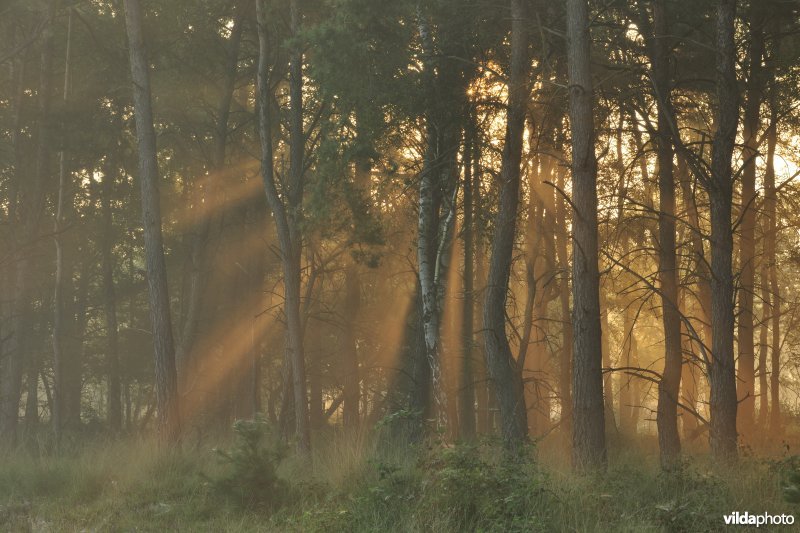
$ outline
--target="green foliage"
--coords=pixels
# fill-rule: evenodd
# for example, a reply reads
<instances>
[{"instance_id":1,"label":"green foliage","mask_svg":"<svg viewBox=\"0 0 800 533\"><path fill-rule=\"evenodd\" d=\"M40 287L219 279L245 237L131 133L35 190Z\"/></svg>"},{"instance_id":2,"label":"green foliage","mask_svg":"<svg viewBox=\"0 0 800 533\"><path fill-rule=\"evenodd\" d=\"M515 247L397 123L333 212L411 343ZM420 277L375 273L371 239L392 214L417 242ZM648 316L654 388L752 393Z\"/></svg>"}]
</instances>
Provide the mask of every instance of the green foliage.
<instances>
[{"instance_id":1,"label":"green foliage","mask_svg":"<svg viewBox=\"0 0 800 533\"><path fill-rule=\"evenodd\" d=\"M657 479L657 485L662 493L671 497L655 505L659 521L671 531L685 531L712 530L718 522L718 518L715 514L709 513L709 509L713 508L716 501L725 497L726 487L720 478L711 474L698 471L686 463L673 471L660 473Z\"/></svg>"},{"instance_id":2,"label":"green foliage","mask_svg":"<svg viewBox=\"0 0 800 533\"><path fill-rule=\"evenodd\" d=\"M376 425L376 429L381 429L385 427L390 427L396 424L400 421L416 420L423 415L420 410L404 409L399 409L386 415L380 419Z\"/></svg>"},{"instance_id":3,"label":"green foliage","mask_svg":"<svg viewBox=\"0 0 800 533\"><path fill-rule=\"evenodd\" d=\"M434 435L433 428L427 427L426 421L422 410L410 408L395 409L388 413L379 420L375 427L376 431L376 437L380 446L391 448L397 442L413 443L418 444L424 440L423 436Z\"/></svg>"},{"instance_id":4,"label":"green foliage","mask_svg":"<svg viewBox=\"0 0 800 533\"><path fill-rule=\"evenodd\" d=\"M776 514L792 512L796 506L783 500L786 481L797 484L797 457L771 463L744 459L735 469L713 472L703 460L688 463L670 473L661 473L653 456L630 449L621 457L611 457L608 473L582 476L552 468L546 471L527 454L509 458L499 446L490 442L471 446L412 448L397 440L392 447L379 447L375 441L356 439L351 435L333 435L317 444L313 472L306 461L274 451L267 426L260 422L239 422L232 449L219 457L238 457L209 464L210 452L197 450L165 453L152 442L130 441L111 442L60 456L36 455L21 449L0 457L0 531L48 530L53 531L246 531L349 532L398 531L452 532L461 531L578 531L582 532L721 531L723 515L736 510ZM272 480L291 479L291 492L284 482L276 481L281 507L268 508L264 503L244 506L240 495L251 477L245 470L263 468L256 457L271 457ZM205 472L210 480L234 480L222 491L218 481L205 482L199 473ZM555 461L540 444L538 453L548 465Z\"/></svg>"},{"instance_id":5,"label":"green foliage","mask_svg":"<svg viewBox=\"0 0 800 533\"><path fill-rule=\"evenodd\" d=\"M785 501L794 504L800 503L800 456L795 455L770 463L771 470L779 475L782 496Z\"/></svg>"},{"instance_id":6,"label":"green foliage","mask_svg":"<svg viewBox=\"0 0 800 533\"><path fill-rule=\"evenodd\" d=\"M236 437L235 444L230 451L214 449L227 469L227 473L211 482L217 491L234 502L246 507L272 510L283 505L288 501L290 490L289 484L278 476L277 470L282 460L286 457L288 450L278 439L274 438L266 421L260 418L253 420L238 420L233 424Z\"/></svg>"},{"instance_id":7,"label":"green foliage","mask_svg":"<svg viewBox=\"0 0 800 533\"><path fill-rule=\"evenodd\" d=\"M422 474L416 469L403 466L390 460L369 461L369 471L359 479L353 480L352 484L332 490L327 500L302 511L299 515L289 518L288 522L298 531L394 531L411 529L405 525L412 519L421 496Z\"/></svg>"},{"instance_id":8,"label":"green foliage","mask_svg":"<svg viewBox=\"0 0 800 533\"><path fill-rule=\"evenodd\" d=\"M442 449L423 462L422 468L430 474L423 486L423 499L435 508L449 510L454 527L459 530L500 531L532 531L545 529L543 511L547 508L543 504L548 495L545 491L545 480L528 453L511 456L492 446L461 445Z\"/></svg>"},{"instance_id":9,"label":"green foliage","mask_svg":"<svg viewBox=\"0 0 800 533\"><path fill-rule=\"evenodd\" d=\"M298 519L298 528L304 531L389 531L408 530L431 531L548 531L549 516L547 502L550 495L545 489L545 479L532 460L525 456L511 458L492 445L459 447L434 447L409 462L398 456L384 456L370 460L371 472L356 485L338 493L312 511L306 511Z\"/></svg>"}]
</instances>

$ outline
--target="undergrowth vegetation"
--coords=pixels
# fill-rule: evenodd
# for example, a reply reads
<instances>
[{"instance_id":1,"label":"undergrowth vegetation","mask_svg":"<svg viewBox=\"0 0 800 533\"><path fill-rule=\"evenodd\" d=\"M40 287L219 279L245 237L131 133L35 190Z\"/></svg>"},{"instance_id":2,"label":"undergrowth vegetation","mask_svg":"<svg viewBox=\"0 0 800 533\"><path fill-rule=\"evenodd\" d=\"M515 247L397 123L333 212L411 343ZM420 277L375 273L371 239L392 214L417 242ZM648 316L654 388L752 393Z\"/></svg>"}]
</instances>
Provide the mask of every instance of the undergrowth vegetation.
<instances>
[{"instance_id":1,"label":"undergrowth vegetation","mask_svg":"<svg viewBox=\"0 0 800 533\"><path fill-rule=\"evenodd\" d=\"M446 447L432 443L412 449L331 433L320 436L311 463L290 453L262 421L237 423L233 440L220 440L216 449L185 442L181 451L163 452L153 442L132 440L73 447L57 454L28 448L5 453L0 464L0 531L277 531L318 532L353 531L482 531L486 532L545 531L718 531L723 529L723 515L737 511L799 514L796 501L798 461L792 458L770 461L749 458L730 470L712 470L704 458L688 459L671 473L659 472L655 453L635 448L619 457L613 457L607 474L578 476L567 468L541 467L558 463L548 449L527 449L510 457L496 442Z\"/></svg>"},{"instance_id":2,"label":"undergrowth vegetation","mask_svg":"<svg viewBox=\"0 0 800 533\"><path fill-rule=\"evenodd\" d=\"M226 466L226 472L216 479L208 478L221 496L232 499L232 501L246 507L270 510L279 507L292 500L291 485L279 476L277 471L280 464L285 458L289 448L275 435L271 433L267 424L263 419L236 421L233 428L236 438L234 445L229 451L215 447L214 452L218 454L222 464Z\"/></svg>"}]
</instances>

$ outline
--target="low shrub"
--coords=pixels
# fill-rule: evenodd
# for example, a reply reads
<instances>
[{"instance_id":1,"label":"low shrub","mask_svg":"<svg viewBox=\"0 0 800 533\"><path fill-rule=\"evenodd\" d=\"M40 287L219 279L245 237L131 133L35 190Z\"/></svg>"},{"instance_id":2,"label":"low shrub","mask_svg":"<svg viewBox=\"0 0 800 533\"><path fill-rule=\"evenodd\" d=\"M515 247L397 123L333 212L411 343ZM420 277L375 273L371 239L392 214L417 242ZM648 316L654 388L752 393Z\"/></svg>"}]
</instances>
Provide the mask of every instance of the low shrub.
<instances>
[{"instance_id":1,"label":"low shrub","mask_svg":"<svg viewBox=\"0 0 800 533\"><path fill-rule=\"evenodd\" d=\"M508 531L528 531L545 530L547 521L545 500L548 496L545 487L545 478L534 462L530 449L514 455L498 452L498 447L489 446L460 445L435 450L429 458L423 461L421 469L428 474L423 482L422 501L435 509L448 511L453 530Z\"/></svg>"},{"instance_id":2,"label":"low shrub","mask_svg":"<svg viewBox=\"0 0 800 533\"><path fill-rule=\"evenodd\" d=\"M232 501L245 507L273 510L285 504L290 499L290 487L286 480L280 478L277 471L280 464L286 457L288 452L287 448L273 433L264 419L239 420L234 423L235 440L233 446L229 451L214 449L227 473L210 481L213 488L219 493Z\"/></svg>"}]
</instances>

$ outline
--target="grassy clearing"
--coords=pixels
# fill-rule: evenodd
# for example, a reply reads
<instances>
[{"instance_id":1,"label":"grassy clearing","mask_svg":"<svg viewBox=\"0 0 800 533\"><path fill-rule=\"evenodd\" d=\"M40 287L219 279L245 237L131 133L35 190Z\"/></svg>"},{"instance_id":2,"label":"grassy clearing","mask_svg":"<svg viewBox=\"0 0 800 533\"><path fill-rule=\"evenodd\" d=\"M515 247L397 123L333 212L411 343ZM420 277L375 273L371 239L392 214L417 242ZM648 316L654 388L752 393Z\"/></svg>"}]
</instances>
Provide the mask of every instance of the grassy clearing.
<instances>
[{"instance_id":1,"label":"grassy clearing","mask_svg":"<svg viewBox=\"0 0 800 533\"><path fill-rule=\"evenodd\" d=\"M575 476L556 453L558 446L542 447L535 461L526 456L509 462L494 444L411 450L377 444L372 440L329 435L319 439L313 470L294 456L281 461L276 473L282 481L274 486L283 494L265 496L252 486L259 476L242 475L256 467L246 456L239 472L233 462L220 461L219 455L207 447L164 453L151 441L120 441L82 446L58 456L21 450L3 455L0 467L0 531L295 531L299 532L370 531L633 531L723 531L723 515L735 511L800 514L797 504L786 503L781 496L780 474L770 462L749 457L733 470L713 472L703 457L688 459L684 467L671 474L660 473L649 449L635 449L613 456L606 475ZM244 502L242 494L263 495ZM263 498L278 504L271 511ZM236 477L243 479L243 487L235 488ZM220 446L235 449L229 441Z\"/></svg>"}]
</instances>

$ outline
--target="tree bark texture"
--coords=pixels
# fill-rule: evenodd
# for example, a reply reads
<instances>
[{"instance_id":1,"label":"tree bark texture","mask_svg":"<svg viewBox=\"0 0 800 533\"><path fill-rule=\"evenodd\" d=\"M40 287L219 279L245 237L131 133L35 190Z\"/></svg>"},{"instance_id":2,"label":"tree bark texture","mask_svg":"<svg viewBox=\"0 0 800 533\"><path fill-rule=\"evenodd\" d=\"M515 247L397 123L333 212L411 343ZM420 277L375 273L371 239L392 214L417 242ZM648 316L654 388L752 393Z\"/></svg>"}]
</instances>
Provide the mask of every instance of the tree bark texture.
<instances>
[{"instance_id":1,"label":"tree bark texture","mask_svg":"<svg viewBox=\"0 0 800 533\"><path fill-rule=\"evenodd\" d=\"M287 359L291 366L291 377L298 451L304 455L310 454L311 447L308 400L301 314L301 278L302 236L300 232L301 213L303 193L303 175L305 136L303 129L302 68L302 52L296 43L290 51L289 79L289 95L290 109L289 132L290 156L289 177L286 189L279 194L273 167L272 129L269 58L270 54L265 8L260 0L256 0L259 42L258 70L259 130L262 153L262 174L267 200L275 219L284 276L284 307L287 329ZM292 0L289 6L292 34L297 35L300 28L300 18L299 1Z\"/></svg>"},{"instance_id":2,"label":"tree bark texture","mask_svg":"<svg viewBox=\"0 0 800 533\"><path fill-rule=\"evenodd\" d=\"M155 130L153 120L149 70L143 33L143 14L139 0L124 0L125 13L133 90L133 98L136 124L143 223L145 246L145 264L147 276L156 376L156 392L158 411L158 427L160 439L166 443L176 443L180 436L179 402L172 323L163 242L158 184L159 178Z\"/></svg>"},{"instance_id":3,"label":"tree bark texture","mask_svg":"<svg viewBox=\"0 0 800 533\"><path fill-rule=\"evenodd\" d=\"M573 213L573 259L572 282L573 305L572 312L573 334L573 462L579 470L604 468L606 464L606 452L604 412L599 291L597 201L597 163L595 153L595 137L593 121L593 88L591 75L588 6L586 0L567 0L567 40L570 105L570 127L572 135Z\"/></svg>"},{"instance_id":4,"label":"tree bark texture","mask_svg":"<svg viewBox=\"0 0 800 533\"><path fill-rule=\"evenodd\" d=\"M426 129L425 136L426 148L419 184L417 247L418 272L421 289L422 320L426 345L426 354L431 370L433 400L436 405L437 424L443 429L447 426L447 399L441 369L441 323L455 218L456 163L464 99L463 77L459 77L459 70L464 66L454 60L455 53L447 22L440 26L439 49L435 49L431 26L422 10L418 9L418 23L423 55L423 76L428 102L425 112Z\"/></svg>"},{"instance_id":5,"label":"tree bark texture","mask_svg":"<svg viewBox=\"0 0 800 533\"><path fill-rule=\"evenodd\" d=\"M496 217L485 299L484 316L484 338L488 371L495 388L500 410L501 434L504 444L514 450L527 440L527 415L520 364L513 356L506 332L506 304L513 254L519 198L522 151L527 99L529 92L529 66L527 22L524 0L511 0L512 27L511 36L511 64L506 131L500 175L500 206Z\"/></svg>"},{"instance_id":6,"label":"tree bark texture","mask_svg":"<svg viewBox=\"0 0 800 533\"><path fill-rule=\"evenodd\" d=\"M739 351L738 356L738 397L737 426L743 440L748 443L753 436L755 419L755 363L753 306L755 289L755 266L756 192L755 188L756 174L756 159L759 148L758 133L760 121L760 109L763 98L763 76L762 59L764 52L764 17L762 3L752 1L749 11L750 39L748 52L750 69L746 87L746 99L744 107L743 126L744 147L742 153L743 160L742 177L742 203L739 265L740 269L738 297L739 302L737 335Z\"/></svg>"},{"instance_id":7,"label":"tree bark texture","mask_svg":"<svg viewBox=\"0 0 800 533\"><path fill-rule=\"evenodd\" d=\"M658 131L657 145L659 201L659 248L659 280L665 344L664 368L658 384L658 404L656 416L660 454L662 468L669 469L677 462L681 448L678 427L678 405L682 365L681 326L680 311L678 307L678 268L676 248L674 157L671 126L674 120L671 104L671 84L668 61L669 41L668 11L665 0L656 0L652 3L653 11L653 37L650 45L653 77L653 86L658 109L657 122Z\"/></svg>"},{"instance_id":8,"label":"tree bark texture","mask_svg":"<svg viewBox=\"0 0 800 533\"><path fill-rule=\"evenodd\" d=\"M735 68L736 54L734 35L736 0L719 0L716 15L716 66L717 100L716 118L717 130L714 136L712 148L711 181L709 188L711 211L711 241L712 305L711 314L712 336L712 359L709 372L711 390L710 405L710 441L712 456L716 461L727 462L735 460L737 456L737 433L736 424L737 402L733 347L734 331L734 283L732 271L733 238L731 217L733 193L732 158L738 120L738 92Z\"/></svg>"}]
</instances>

